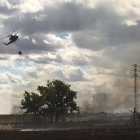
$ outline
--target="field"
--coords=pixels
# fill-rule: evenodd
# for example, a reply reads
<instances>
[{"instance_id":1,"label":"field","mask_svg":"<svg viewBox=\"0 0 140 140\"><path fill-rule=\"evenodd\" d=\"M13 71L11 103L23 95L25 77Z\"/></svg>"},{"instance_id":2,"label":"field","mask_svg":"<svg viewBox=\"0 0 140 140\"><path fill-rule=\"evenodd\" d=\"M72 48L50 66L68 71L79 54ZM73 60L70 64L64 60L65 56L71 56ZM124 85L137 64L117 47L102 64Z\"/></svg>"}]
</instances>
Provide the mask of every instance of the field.
<instances>
[{"instance_id":1,"label":"field","mask_svg":"<svg viewBox=\"0 0 140 140\"><path fill-rule=\"evenodd\" d=\"M12 140L10 139L19 140L93 140L126 140L136 140L140 139L140 133L138 129L112 129L106 128L108 129L89 129L71 130L47 131L24 131L26 132L20 131L0 131L0 135L2 140Z\"/></svg>"},{"instance_id":2,"label":"field","mask_svg":"<svg viewBox=\"0 0 140 140\"><path fill-rule=\"evenodd\" d=\"M98 140L125 140L123 139L132 140L136 140L140 139L140 126L134 127L130 124L130 115L126 114L89 114L91 115L74 116L70 118L65 122L60 122L56 123L56 122L51 123L45 122L47 123L41 122L37 123L33 122L22 121L21 117L25 119L25 117L21 116L9 116L5 117L1 116L0 118L3 118L3 121L1 121L0 126L0 135L2 140L12 140L10 139L19 140L71 140L93 140L91 139ZM9 119L8 123L5 121ZM18 118L18 121L16 121L16 118ZM9 120L11 119L12 121Z\"/></svg>"}]
</instances>

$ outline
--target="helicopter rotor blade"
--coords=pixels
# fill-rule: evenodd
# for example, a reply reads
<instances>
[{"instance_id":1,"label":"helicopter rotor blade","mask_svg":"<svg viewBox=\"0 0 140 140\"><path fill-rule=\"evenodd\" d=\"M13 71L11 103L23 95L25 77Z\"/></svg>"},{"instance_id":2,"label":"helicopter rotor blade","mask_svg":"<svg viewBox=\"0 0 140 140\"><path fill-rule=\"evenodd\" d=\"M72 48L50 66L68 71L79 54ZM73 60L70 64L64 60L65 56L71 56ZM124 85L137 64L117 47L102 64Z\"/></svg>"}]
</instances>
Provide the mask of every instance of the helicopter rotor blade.
<instances>
[{"instance_id":1,"label":"helicopter rotor blade","mask_svg":"<svg viewBox=\"0 0 140 140\"><path fill-rule=\"evenodd\" d=\"M14 31L11 33L12 34Z\"/></svg>"},{"instance_id":2,"label":"helicopter rotor blade","mask_svg":"<svg viewBox=\"0 0 140 140\"><path fill-rule=\"evenodd\" d=\"M1 40L5 38L9 37L9 35L0 39Z\"/></svg>"},{"instance_id":3,"label":"helicopter rotor blade","mask_svg":"<svg viewBox=\"0 0 140 140\"><path fill-rule=\"evenodd\" d=\"M16 33L22 30L23 29L25 28L23 28L15 32L14 30L10 35L9 35L0 39L1 40L5 38L7 38L13 35L12 34L12 33Z\"/></svg>"},{"instance_id":4,"label":"helicopter rotor blade","mask_svg":"<svg viewBox=\"0 0 140 140\"><path fill-rule=\"evenodd\" d=\"M9 35L0 39L1 40L5 38L7 38L11 36L14 31Z\"/></svg>"},{"instance_id":5,"label":"helicopter rotor blade","mask_svg":"<svg viewBox=\"0 0 140 140\"><path fill-rule=\"evenodd\" d=\"M16 33L24 29L24 28L21 29L13 33Z\"/></svg>"}]
</instances>

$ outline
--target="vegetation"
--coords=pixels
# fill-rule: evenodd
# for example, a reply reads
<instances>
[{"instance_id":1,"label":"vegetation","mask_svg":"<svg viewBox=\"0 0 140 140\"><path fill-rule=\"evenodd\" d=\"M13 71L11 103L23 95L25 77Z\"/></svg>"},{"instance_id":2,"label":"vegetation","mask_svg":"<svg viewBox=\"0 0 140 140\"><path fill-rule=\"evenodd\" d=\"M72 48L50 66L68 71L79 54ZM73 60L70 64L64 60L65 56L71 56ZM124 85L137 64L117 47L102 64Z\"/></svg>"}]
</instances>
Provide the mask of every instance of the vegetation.
<instances>
[{"instance_id":1,"label":"vegetation","mask_svg":"<svg viewBox=\"0 0 140 140\"><path fill-rule=\"evenodd\" d=\"M60 80L55 80L51 81L47 81L47 85L45 86L38 86L37 90L38 90L40 94L39 95L35 93L30 93L27 91L25 91L24 95L24 99L22 99L20 108L26 110L25 113L30 114L34 114L35 117L38 122L38 120L39 116L43 116L45 121L48 119L48 121L53 121L53 117L55 117L55 121L59 121L60 117L60 116L65 115L74 111L79 112L79 108L74 100L75 99L77 98L77 92L70 89L70 85L67 84Z\"/></svg>"}]
</instances>

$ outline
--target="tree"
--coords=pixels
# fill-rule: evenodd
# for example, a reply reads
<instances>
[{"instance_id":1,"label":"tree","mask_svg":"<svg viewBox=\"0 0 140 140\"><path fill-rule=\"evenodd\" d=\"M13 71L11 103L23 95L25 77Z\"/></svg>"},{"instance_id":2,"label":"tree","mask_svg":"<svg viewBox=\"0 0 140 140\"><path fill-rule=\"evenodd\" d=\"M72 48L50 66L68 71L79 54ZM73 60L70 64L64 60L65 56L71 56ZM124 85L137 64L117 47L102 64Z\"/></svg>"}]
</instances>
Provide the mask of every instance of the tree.
<instances>
[{"instance_id":1,"label":"tree","mask_svg":"<svg viewBox=\"0 0 140 140\"><path fill-rule=\"evenodd\" d=\"M44 103L44 104L46 107L46 111L49 115L50 116L50 120L52 120L53 115L55 115L55 121L59 121L60 115L63 115L69 113L67 112L79 111L79 108L74 100L75 99L77 98L77 92L72 90L70 90L70 85L64 83L63 81L59 80L53 80L52 82L48 81L47 80L47 85L46 87L42 86L38 86L38 89L43 99Z\"/></svg>"},{"instance_id":2,"label":"tree","mask_svg":"<svg viewBox=\"0 0 140 140\"><path fill-rule=\"evenodd\" d=\"M38 89L37 89L40 93L41 96L39 97L41 97L43 106L41 108L42 113L46 121L46 116L48 116L48 121L53 121L53 115L55 111L55 99L56 101L55 96L54 88L53 90L52 87L51 82L49 85L48 83L46 87L44 86L38 86Z\"/></svg>"},{"instance_id":3,"label":"tree","mask_svg":"<svg viewBox=\"0 0 140 140\"><path fill-rule=\"evenodd\" d=\"M24 113L30 113L35 115L35 117L42 115L43 116L45 121L46 121L46 117L48 117L48 121L53 121L53 117L55 116L55 121L59 121L59 119L61 115L65 115L70 112L71 113L74 111L79 111L79 108L74 100L75 99L77 98L77 92L70 89L70 85L67 84L60 80L54 80L50 82L48 79L46 86L38 86L37 90L39 91L40 95L39 95L35 93L30 93L26 91L25 91L24 95L24 99L22 99L21 104L21 109L26 109L26 112Z\"/></svg>"},{"instance_id":4,"label":"tree","mask_svg":"<svg viewBox=\"0 0 140 140\"><path fill-rule=\"evenodd\" d=\"M31 92L33 93L30 93L26 91L25 91L24 95L24 99L21 100L21 107L19 108L24 109L27 111L25 113L29 114L33 114L34 115L36 120L38 121L38 118L40 115L41 99L40 96L38 94Z\"/></svg>"}]
</instances>

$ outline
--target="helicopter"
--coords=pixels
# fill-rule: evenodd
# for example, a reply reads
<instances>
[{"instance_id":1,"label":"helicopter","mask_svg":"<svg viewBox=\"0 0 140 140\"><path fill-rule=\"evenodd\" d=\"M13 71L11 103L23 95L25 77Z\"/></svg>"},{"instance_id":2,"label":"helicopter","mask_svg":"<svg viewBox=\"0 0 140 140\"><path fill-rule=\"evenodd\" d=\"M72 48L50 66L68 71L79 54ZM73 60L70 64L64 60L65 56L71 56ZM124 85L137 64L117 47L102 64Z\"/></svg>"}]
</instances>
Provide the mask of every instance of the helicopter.
<instances>
[{"instance_id":1,"label":"helicopter","mask_svg":"<svg viewBox=\"0 0 140 140\"><path fill-rule=\"evenodd\" d=\"M5 38L9 38L10 41L7 43L3 43L2 41L3 44L8 45L12 43L12 44L17 42L19 39L19 37L16 33L23 29L25 28L23 28L15 32L14 30L10 35L9 35L0 39L1 40ZM16 34L13 34L14 33Z\"/></svg>"}]
</instances>

